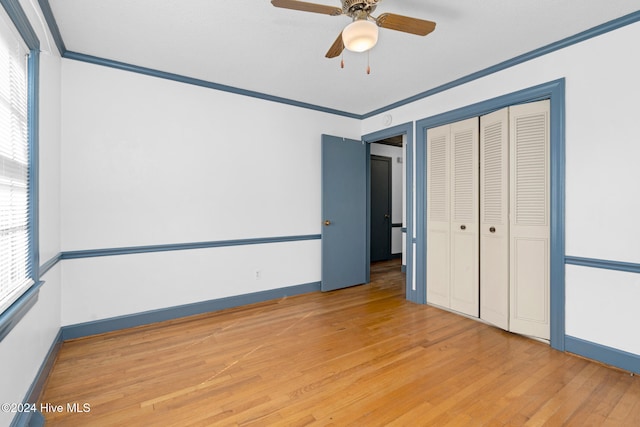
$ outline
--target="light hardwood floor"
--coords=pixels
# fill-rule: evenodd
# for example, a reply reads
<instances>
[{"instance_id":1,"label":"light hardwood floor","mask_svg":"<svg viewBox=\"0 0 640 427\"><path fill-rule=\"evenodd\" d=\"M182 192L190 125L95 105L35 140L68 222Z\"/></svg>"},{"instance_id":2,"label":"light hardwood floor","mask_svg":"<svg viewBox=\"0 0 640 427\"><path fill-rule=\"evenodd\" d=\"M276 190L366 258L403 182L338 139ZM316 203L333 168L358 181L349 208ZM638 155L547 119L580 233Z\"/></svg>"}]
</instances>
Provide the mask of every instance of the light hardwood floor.
<instances>
[{"instance_id":1,"label":"light hardwood floor","mask_svg":"<svg viewBox=\"0 0 640 427\"><path fill-rule=\"evenodd\" d=\"M373 264L372 283L338 291L301 295L72 341L64 343L39 402L64 406L62 413L44 412L48 426L168 426L209 425L436 426L570 425L575 426L640 426L640 382L637 376L552 349L548 346L433 307L408 303L403 296L403 275L397 261ZM89 404L90 412L76 413L67 411L66 404Z\"/></svg>"}]
</instances>

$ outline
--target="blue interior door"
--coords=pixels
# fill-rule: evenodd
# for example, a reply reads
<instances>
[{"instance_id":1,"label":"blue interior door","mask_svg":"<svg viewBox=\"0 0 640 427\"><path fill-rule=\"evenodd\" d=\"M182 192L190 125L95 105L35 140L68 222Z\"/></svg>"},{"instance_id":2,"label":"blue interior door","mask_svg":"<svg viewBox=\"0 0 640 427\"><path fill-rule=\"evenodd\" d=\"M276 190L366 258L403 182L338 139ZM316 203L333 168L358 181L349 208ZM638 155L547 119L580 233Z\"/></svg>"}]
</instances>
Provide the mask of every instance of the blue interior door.
<instances>
[{"instance_id":1,"label":"blue interior door","mask_svg":"<svg viewBox=\"0 0 640 427\"><path fill-rule=\"evenodd\" d=\"M322 277L321 290L326 291L367 283L369 269L367 231L369 222L368 217L367 146L360 141L331 136L322 135Z\"/></svg>"}]
</instances>

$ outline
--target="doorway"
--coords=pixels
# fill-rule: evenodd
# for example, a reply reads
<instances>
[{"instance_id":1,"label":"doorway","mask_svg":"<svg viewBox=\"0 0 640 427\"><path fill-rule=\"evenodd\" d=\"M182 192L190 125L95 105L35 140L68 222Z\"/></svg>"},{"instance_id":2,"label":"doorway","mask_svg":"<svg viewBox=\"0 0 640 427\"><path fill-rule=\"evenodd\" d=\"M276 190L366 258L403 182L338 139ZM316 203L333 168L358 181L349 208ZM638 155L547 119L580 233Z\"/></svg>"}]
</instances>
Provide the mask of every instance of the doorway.
<instances>
[{"instance_id":1,"label":"doorway","mask_svg":"<svg viewBox=\"0 0 640 427\"><path fill-rule=\"evenodd\" d=\"M410 195L412 189L406 188L412 184L411 174L412 172L410 159L412 155L412 124L408 123L369 135L363 136L364 140L370 148L369 165L369 236L370 258L371 263L389 262L394 259L400 262L392 262L406 275L405 286L407 298L413 301L413 287L411 270L406 263L411 260L408 254L412 239L407 240L407 218L412 209L409 205L412 201Z\"/></svg>"}]
</instances>

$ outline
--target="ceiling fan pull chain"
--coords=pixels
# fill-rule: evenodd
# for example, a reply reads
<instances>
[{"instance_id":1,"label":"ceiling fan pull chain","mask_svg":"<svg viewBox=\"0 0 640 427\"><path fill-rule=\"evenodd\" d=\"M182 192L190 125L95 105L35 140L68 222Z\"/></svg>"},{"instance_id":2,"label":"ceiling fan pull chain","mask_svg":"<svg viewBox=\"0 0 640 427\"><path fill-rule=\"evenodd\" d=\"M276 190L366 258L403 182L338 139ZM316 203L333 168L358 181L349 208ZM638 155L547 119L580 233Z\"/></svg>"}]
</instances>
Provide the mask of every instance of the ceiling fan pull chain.
<instances>
[{"instance_id":1,"label":"ceiling fan pull chain","mask_svg":"<svg viewBox=\"0 0 640 427\"><path fill-rule=\"evenodd\" d=\"M341 55L341 61L340 66L343 70L344 66L344 54Z\"/></svg>"},{"instance_id":2,"label":"ceiling fan pull chain","mask_svg":"<svg viewBox=\"0 0 640 427\"><path fill-rule=\"evenodd\" d=\"M370 50L368 50L367 53L367 66L366 73L369 75L371 73L370 64Z\"/></svg>"}]
</instances>

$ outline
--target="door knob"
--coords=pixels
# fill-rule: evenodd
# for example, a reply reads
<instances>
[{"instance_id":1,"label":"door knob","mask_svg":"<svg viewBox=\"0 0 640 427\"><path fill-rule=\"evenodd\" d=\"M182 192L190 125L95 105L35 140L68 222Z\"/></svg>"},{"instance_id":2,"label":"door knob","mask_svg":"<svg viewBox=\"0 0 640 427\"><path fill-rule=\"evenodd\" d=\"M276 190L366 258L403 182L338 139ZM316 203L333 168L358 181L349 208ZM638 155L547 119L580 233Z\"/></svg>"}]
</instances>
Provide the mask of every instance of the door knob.
<instances>
[{"instance_id":1,"label":"door knob","mask_svg":"<svg viewBox=\"0 0 640 427\"><path fill-rule=\"evenodd\" d=\"M489 228L489 230L492 234L493 233L496 231L496 228L492 226L492 227Z\"/></svg>"},{"instance_id":2,"label":"door knob","mask_svg":"<svg viewBox=\"0 0 640 427\"><path fill-rule=\"evenodd\" d=\"M324 223L325 226L329 226L331 224L330 220L325 220Z\"/></svg>"},{"instance_id":3,"label":"door knob","mask_svg":"<svg viewBox=\"0 0 640 427\"><path fill-rule=\"evenodd\" d=\"M390 217L390 215L389 214L385 214L384 217L385 219L389 219Z\"/></svg>"},{"instance_id":4,"label":"door knob","mask_svg":"<svg viewBox=\"0 0 640 427\"><path fill-rule=\"evenodd\" d=\"M460 228L461 230L465 230L466 229L466 225L461 225Z\"/></svg>"}]
</instances>

